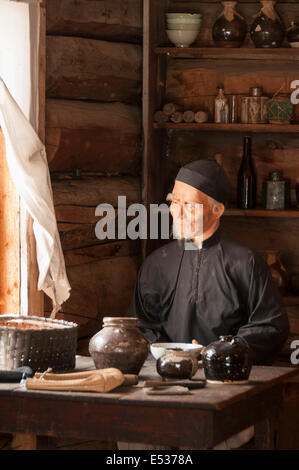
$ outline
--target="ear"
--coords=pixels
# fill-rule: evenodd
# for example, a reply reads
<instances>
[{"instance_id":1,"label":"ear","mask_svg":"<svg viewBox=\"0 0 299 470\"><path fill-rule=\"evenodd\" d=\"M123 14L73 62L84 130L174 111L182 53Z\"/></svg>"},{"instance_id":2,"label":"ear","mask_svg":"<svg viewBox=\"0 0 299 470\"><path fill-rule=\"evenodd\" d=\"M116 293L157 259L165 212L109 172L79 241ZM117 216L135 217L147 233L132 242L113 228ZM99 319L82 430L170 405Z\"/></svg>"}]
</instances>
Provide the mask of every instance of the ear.
<instances>
[{"instance_id":1,"label":"ear","mask_svg":"<svg viewBox=\"0 0 299 470\"><path fill-rule=\"evenodd\" d=\"M213 209L214 215L215 213L216 218L220 218L223 214L225 209L224 205L221 203L217 202L214 206Z\"/></svg>"}]
</instances>

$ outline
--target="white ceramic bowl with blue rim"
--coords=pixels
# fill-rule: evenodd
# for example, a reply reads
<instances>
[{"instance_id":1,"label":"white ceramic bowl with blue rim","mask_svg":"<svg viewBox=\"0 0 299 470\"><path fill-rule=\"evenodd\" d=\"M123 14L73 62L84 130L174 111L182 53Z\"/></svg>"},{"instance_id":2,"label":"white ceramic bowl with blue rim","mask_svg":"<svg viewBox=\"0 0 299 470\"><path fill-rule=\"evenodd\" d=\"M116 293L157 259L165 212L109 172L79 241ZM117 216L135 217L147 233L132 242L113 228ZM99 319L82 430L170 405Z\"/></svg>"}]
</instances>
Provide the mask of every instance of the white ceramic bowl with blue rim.
<instances>
[{"instance_id":1,"label":"white ceramic bowl with blue rim","mask_svg":"<svg viewBox=\"0 0 299 470\"><path fill-rule=\"evenodd\" d=\"M166 350L181 350L192 353L193 354L197 357L198 357L203 347L202 345L189 343L154 343L150 345L150 347L151 353L156 360L157 360L162 356L164 355Z\"/></svg>"}]
</instances>

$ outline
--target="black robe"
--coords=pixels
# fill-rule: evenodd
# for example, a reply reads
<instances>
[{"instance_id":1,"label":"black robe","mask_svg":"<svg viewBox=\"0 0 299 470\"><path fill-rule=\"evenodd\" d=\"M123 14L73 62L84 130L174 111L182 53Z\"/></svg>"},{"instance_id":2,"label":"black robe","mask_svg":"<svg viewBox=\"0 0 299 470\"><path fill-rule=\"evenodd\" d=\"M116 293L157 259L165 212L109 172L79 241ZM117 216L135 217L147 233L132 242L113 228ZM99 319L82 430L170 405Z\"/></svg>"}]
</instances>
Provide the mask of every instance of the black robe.
<instances>
[{"instance_id":1,"label":"black robe","mask_svg":"<svg viewBox=\"0 0 299 470\"><path fill-rule=\"evenodd\" d=\"M141 329L149 341L191 342L194 338L204 346L218 339L220 335L234 335L250 347L255 364L271 364L288 337L289 329L288 318L284 308L276 285L264 260L251 250L225 235L219 228L210 238L204 241L201 250L184 250L184 242L177 240L172 241L151 253L145 260L140 269L135 287L133 299L126 315L139 318Z\"/></svg>"}]
</instances>

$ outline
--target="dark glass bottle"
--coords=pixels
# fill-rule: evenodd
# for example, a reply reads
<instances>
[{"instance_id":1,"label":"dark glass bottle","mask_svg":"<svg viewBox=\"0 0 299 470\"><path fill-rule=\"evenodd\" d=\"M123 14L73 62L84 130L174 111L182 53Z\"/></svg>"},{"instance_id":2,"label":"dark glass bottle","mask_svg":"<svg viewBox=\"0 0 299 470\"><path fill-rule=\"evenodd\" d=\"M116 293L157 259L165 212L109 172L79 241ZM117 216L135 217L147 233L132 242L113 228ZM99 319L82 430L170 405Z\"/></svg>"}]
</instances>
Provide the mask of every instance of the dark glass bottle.
<instances>
[{"instance_id":1,"label":"dark glass bottle","mask_svg":"<svg viewBox=\"0 0 299 470\"><path fill-rule=\"evenodd\" d=\"M239 208L246 209L251 209L255 208L256 204L256 176L254 167L252 159L251 144L251 137L244 137L244 145L243 156L240 168L238 174L237 197L237 204Z\"/></svg>"}]
</instances>

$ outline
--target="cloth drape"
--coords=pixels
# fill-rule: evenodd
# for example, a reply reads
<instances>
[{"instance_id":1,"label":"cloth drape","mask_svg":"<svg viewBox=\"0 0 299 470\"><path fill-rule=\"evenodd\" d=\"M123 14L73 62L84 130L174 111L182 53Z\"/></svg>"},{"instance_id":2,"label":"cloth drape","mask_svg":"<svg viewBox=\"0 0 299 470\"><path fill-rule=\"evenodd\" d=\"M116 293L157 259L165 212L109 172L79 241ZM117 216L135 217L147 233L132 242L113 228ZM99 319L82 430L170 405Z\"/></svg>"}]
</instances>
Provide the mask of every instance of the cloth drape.
<instances>
[{"instance_id":1,"label":"cloth drape","mask_svg":"<svg viewBox=\"0 0 299 470\"><path fill-rule=\"evenodd\" d=\"M11 177L14 183L16 190L30 215L33 219L33 229L36 241L37 253L37 261L39 272L38 289L44 291L51 299L54 306L50 317L54 317L64 301L68 299L70 292L70 285L67 278L64 259L55 215L52 190L45 148L34 129L8 90L2 78L0 78L0 124L5 138L7 162Z\"/></svg>"}]
</instances>

